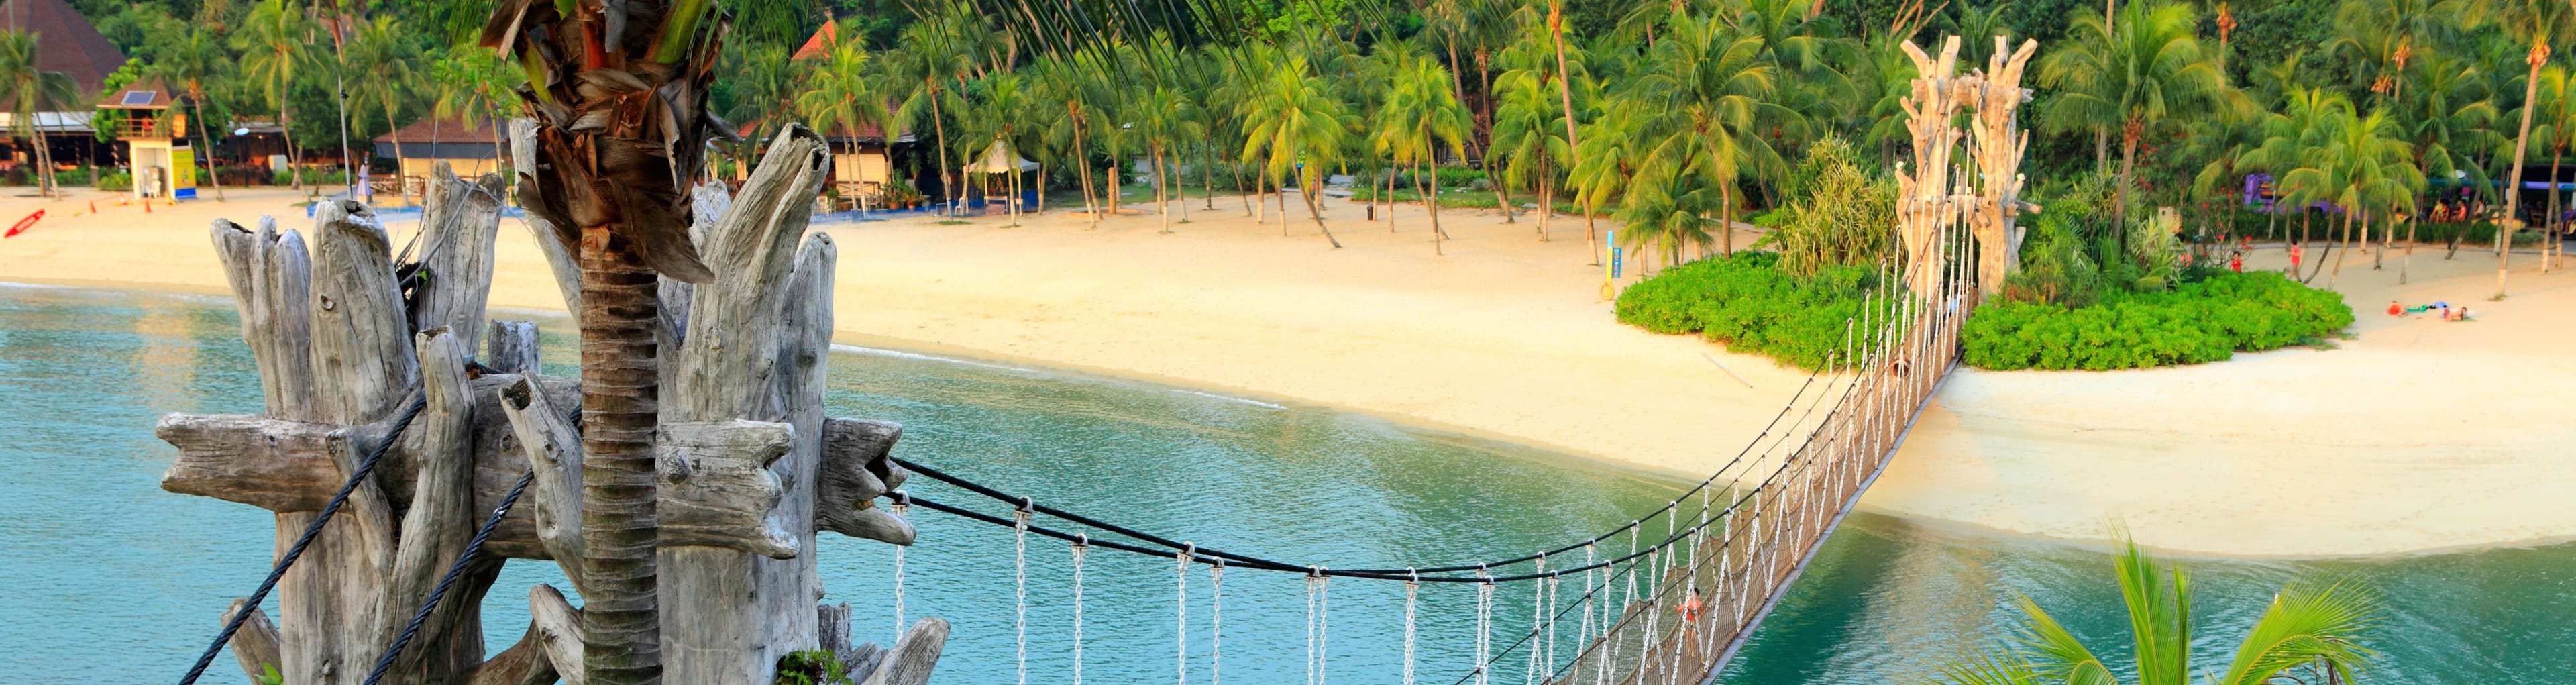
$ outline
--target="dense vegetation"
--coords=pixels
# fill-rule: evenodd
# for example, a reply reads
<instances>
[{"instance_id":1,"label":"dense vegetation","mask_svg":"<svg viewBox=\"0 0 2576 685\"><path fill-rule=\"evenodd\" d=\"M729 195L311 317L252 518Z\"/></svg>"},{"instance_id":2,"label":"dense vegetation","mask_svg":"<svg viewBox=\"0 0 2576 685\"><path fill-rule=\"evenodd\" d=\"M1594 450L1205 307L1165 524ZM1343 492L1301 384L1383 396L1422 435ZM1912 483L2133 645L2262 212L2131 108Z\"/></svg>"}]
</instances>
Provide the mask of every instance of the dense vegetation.
<instances>
[{"instance_id":1,"label":"dense vegetation","mask_svg":"<svg viewBox=\"0 0 2576 685\"><path fill-rule=\"evenodd\" d=\"M2260 351L2316 341L2354 322L2352 311L2336 292L2307 288L2273 272L2237 273L2220 271L2168 291L2130 292L2116 290L2092 307L2070 308L2061 305L2004 300L1983 305L1967 322L1960 336L1965 362L1986 369L2073 369L2100 370L2200 363L2229 359L2234 351Z\"/></svg>"},{"instance_id":2,"label":"dense vegetation","mask_svg":"<svg viewBox=\"0 0 2576 685\"><path fill-rule=\"evenodd\" d=\"M2495 190L2526 162L2554 163L2576 140L2567 53L2549 45L2576 33L2576 13L2563 0L1919 1L1708 0L1565 3L1542 0L1301 1L1188 0L1192 13L1088 24L1099 32L1062 32L1061 19L954 0L728 0L735 28L723 45L711 107L751 133L749 142L721 144L732 169L790 120L831 132L873 125L913 132L920 144L898 148L896 178L925 197L951 194L963 162L1001 143L1046 166L1041 190L1079 191L1087 204L1119 203L1127 184L1149 183L1158 199L1198 190L1299 187L1329 172L1361 178L1369 199L1432 195L1411 171L1438 169L1446 200L1466 206L1574 208L1606 218L1634 252L1670 264L1706 252L1738 249L1721 222L1780 215L1803 197L1795 172L1830 137L1851 141L1868 179L1895 160L1905 137L1896 104L1913 69L1894 47L1961 33L1965 64L1982 64L1996 34L2042 42L2024 122L2035 134L2027 167L2036 186L2095 176L2115 212L2169 205L2184 210L2188 237L2271 236L2359 245L2494 235L2491 210L2435 237L2403 218L2472 198L2493 209L2514 198ZM245 119L284 120L298 148L338 149L343 121L352 144L438 112L472 123L516 114L513 92L525 75L473 40L498 0L73 0L135 62L123 76L158 78L192 94L207 129ZM2271 216L2219 198L2253 172L2274 175L2288 205L2317 210ZM828 20L841 40L791 59ZM2078 239L2126 242L2124 223ZM1481 187L1449 184L1455 171L1491 179ZM1136 162L1179 173L1133 173Z\"/></svg>"},{"instance_id":3,"label":"dense vegetation","mask_svg":"<svg viewBox=\"0 0 2576 685\"><path fill-rule=\"evenodd\" d=\"M1866 341L1847 340L1846 334L1865 335L1877 321L1850 327L1881 281L1875 271L1859 266L1831 266L1811 277L1794 276L1782 270L1779 254L1750 251L1683 264L1623 290L1614 307L1620 321L1661 334L1697 333L1734 351L1765 354L1785 364L1815 370L1831 361L1848 360L1870 349Z\"/></svg>"}]
</instances>

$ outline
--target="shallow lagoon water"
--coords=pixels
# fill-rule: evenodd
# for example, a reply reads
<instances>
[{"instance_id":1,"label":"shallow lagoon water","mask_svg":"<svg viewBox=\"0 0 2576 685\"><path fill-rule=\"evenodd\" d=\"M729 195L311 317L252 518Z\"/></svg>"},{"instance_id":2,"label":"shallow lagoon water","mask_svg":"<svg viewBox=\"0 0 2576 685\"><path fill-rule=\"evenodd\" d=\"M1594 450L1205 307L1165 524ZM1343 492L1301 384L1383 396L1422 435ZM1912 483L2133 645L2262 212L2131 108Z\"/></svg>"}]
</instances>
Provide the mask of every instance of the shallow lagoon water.
<instances>
[{"instance_id":1,"label":"shallow lagoon water","mask_svg":"<svg viewBox=\"0 0 2576 685\"><path fill-rule=\"evenodd\" d=\"M1336 566L1401 566L1514 556L1604 530L1671 497L1682 481L1515 445L1413 428L1368 416L1121 380L856 349L832 357L831 413L904 422L899 455L1057 505L1213 547ZM228 299L0 286L0 570L0 683L135 683L172 681L214 631L221 606L253 588L269 563L270 516L246 506L161 492L155 482L173 454L149 429L162 412L256 412L258 382ZM1905 680L1998 630L2014 592L2033 595L2109 657L2125 648L2107 555L2083 546L1986 536L1860 513L1847 522L1721 680L1728 683L1880 683ZM2201 657L2215 667L2277 586L2297 574L2346 575L2382 591L2391 603L2370 683L2576 683L2576 544L2383 559L2299 562L2186 560L2200 594ZM957 625L936 683L1017 682L1015 541L1007 529L918 510L922 541L905 555L906 615L941 615ZM1177 676L1174 563L1100 550L1084 566L1083 678L1093 682L1166 682ZM1223 580L1221 675L1227 682L1299 682L1304 678L1306 587L1297 576L1238 570ZM1403 603L1401 585L1341 580L1327 587L1326 658L1332 679L1352 683L1400 683ZM1027 547L1029 681L1069 682L1073 663L1071 558L1064 544L1032 536ZM831 600L853 603L860 638L886 641L894 634L891 548L826 535L818 550ZM1432 584L1421 592L1418 682L1445 685L1469 673L1473 590ZM490 642L506 646L525 625L523 593L532 582L565 585L551 563L512 563L486 603ZM1200 568L1189 575L1190 680L1212 680L1210 577ZM1504 627L1527 626L1527 587L1505 587L1497 614ZM1000 514L1006 509L918 478L915 493ZM560 320L549 320L547 359L563 374L571 355ZM208 682L239 682L227 655ZM1492 675L1500 683L1524 677L1516 658Z\"/></svg>"}]
</instances>

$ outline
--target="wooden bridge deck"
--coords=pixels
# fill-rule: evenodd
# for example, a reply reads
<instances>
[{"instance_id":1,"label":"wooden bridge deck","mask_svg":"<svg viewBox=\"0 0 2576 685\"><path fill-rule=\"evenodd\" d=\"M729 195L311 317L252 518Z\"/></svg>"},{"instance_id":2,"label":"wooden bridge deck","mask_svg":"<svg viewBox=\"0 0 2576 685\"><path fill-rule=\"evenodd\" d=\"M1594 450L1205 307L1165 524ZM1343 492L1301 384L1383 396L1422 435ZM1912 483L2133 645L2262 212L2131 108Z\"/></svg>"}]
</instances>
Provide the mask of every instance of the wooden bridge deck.
<instances>
[{"instance_id":1,"label":"wooden bridge deck","mask_svg":"<svg viewBox=\"0 0 2576 685\"><path fill-rule=\"evenodd\" d=\"M1759 482L1740 482L1724 493L1726 501L1677 553L1639 573L1650 578L1608 628L1547 681L1558 685L1698 685L1711 682L1797 578L1812 555L1881 472L1918 415L1956 363L1957 333L1967 314L1962 297L1954 296L1899 320L1911 320L1868 366L1850 375L1831 412ZM1687 617L1681 608L1697 596L1700 608Z\"/></svg>"}]
</instances>

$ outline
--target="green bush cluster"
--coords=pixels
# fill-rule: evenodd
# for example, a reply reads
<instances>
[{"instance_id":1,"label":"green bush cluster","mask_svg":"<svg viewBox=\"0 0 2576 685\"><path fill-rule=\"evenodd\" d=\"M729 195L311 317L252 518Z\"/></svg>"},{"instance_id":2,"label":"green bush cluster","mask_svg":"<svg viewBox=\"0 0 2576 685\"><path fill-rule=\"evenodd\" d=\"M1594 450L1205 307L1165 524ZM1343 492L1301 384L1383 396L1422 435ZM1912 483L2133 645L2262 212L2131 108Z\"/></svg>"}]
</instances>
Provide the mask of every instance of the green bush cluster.
<instances>
[{"instance_id":1,"label":"green bush cluster","mask_svg":"<svg viewBox=\"0 0 2576 685\"><path fill-rule=\"evenodd\" d=\"M1771 231L1755 242L1755 247L1780 252L1782 269L1799 276L1814 276L1826 267L1875 263L1893 254L1893 231L1887 230L1896 224L1897 186L1891 179L1875 175L1859 164L1857 151L1839 138L1827 137L1814 144L1786 186L1790 200L1775 211L1766 212L1750 221Z\"/></svg>"},{"instance_id":2,"label":"green bush cluster","mask_svg":"<svg viewBox=\"0 0 2576 685\"><path fill-rule=\"evenodd\" d=\"M126 191L132 189L133 181L130 173L121 171L102 173L95 183L95 189L99 191Z\"/></svg>"},{"instance_id":3,"label":"green bush cluster","mask_svg":"<svg viewBox=\"0 0 2576 685\"><path fill-rule=\"evenodd\" d=\"M2098 305L2074 308L2049 303L2000 300L1981 306L1965 325L1960 337L1966 363L1985 369L2075 369L2100 370L2200 363L2229 359L2235 351L2263 351L2314 340L2350 325L2354 315L2338 293L2308 288L2269 271L2263 272L2202 274L2207 277L2169 290L2134 292L2106 288Z\"/></svg>"},{"instance_id":4,"label":"green bush cluster","mask_svg":"<svg viewBox=\"0 0 2576 685\"><path fill-rule=\"evenodd\" d=\"M1499 206L1497 198L1490 190L1474 191L1452 188L1440 193L1440 203L1442 207L1491 209ZM1351 199L1358 202L1374 202L1386 199L1381 193L1382 189L1363 188L1353 188ZM1574 202L1560 200L1552 205L1558 214L1582 216L1582 208ZM1407 188L1400 188L1390 195L1395 202L1419 202L1421 198L1419 193ZM1516 204L1533 205L1536 198L1528 196L1514 196ZM1603 207L1605 217L1610 208Z\"/></svg>"},{"instance_id":5,"label":"green bush cluster","mask_svg":"<svg viewBox=\"0 0 2576 685\"><path fill-rule=\"evenodd\" d=\"M1655 332L1670 334L1697 333L1736 352L1760 353L1787 365L1813 370L1843 356L1846 350L1867 351L1860 342L1845 340L1850 320L1877 285L1877 274L1868 268L1853 266L1826 267L1812 278L1791 275L1781 269L1778 255L1765 252L1740 252L1733 255L1702 260L1676 267L1624 289L1614 307L1619 321Z\"/></svg>"}]
</instances>

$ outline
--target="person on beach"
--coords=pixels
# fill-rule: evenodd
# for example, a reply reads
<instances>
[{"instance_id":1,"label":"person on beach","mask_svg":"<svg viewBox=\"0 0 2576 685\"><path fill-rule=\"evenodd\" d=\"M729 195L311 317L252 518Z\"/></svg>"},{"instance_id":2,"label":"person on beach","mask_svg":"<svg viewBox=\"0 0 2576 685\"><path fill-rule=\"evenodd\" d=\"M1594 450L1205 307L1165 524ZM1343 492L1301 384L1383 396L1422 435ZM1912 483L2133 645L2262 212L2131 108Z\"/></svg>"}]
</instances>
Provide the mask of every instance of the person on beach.
<instances>
[{"instance_id":1,"label":"person on beach","mask_svg":"<svg viewBox=\"0 0 2576 685\"><path fill-rule=\"evenodd\" d=\"M2387 314L2393 317L2402 316L2406 313L2406 308L2397 301L2393 300L2389 303L2387 310Z\"/></svg>"},{"instance_id":2,"label":"person on beach","mask_svg":"<svg viewBox=\"0 0 2576 685\"><path fill-rule=\"evenodd\" d=\"M2290 273L2294 276L2299 272L2304 254L2303 246L2293 241L2288 248L2288 256L2290 263Z\"/></svg>"}]
</instances>

